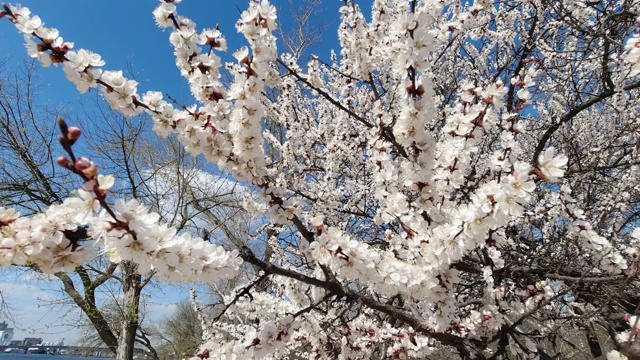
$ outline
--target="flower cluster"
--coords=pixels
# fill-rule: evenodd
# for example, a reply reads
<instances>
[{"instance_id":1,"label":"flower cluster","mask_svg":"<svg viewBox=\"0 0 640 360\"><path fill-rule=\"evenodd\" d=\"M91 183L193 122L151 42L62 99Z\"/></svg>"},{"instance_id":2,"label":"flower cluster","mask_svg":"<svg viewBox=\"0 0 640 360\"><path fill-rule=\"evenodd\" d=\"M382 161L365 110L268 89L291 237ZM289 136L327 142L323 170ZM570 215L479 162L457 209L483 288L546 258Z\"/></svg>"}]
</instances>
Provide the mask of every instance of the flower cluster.
<instances>
[{"instance_id":1,"label":"flower cluster","mask_svg":"<svg viewBox=\"0 0 640 360\"><path fill-rule=\"evenodd\" d=\"M153 13L158 26L170 29L176 64L198 104L174 108L158 90L138 95L138 84L118 71L105 71L100 56L85 49L77 50L25 8L7 6L2 13L26 36L29 54L47 65L58 64L81 92L98 87L111 107L128 116L146 112L154 118L154 131L162 137L174 133L185 149L261 191L263 200L246 199L245 210L268 222L249 236L265 248L263 259L246 248L234 252L172 229L136 200L111 200L112 177L100 175L96 164L69 151L80 129L63 129L63 145L68 154L57 162L82 177L85 186L75 196L28 219L8 209L0 208L0 264L32 265L48 273L89 261L99 248L113 261L135 261L140 271L155 271L163 281L213 281L234 276L246 260L258 277L225 297L223 313L208 327L199 358L319 358L428 357L440 341L468 358L495 348L521 358L538 356L543 349L534 341L565 325L564 315L580 308L604 309L616 291L587 285L618 281L636 292L638 168L636 83L626 83L639 72L638 35L622 41L593 41L586 52L583 37L615 33L602 27L598 7L570 2L562 10L527 1L513 8L487 0L461 6L425 1L374 0L370 18L353 2L344 2L338 36L342 50L327 62L313 56L304 69L293 54L277 55L275 7L265 0L251 0L236 26L248 44L233 52L234 61L223 64L218 52L228 50L225 38L218 28L199 29L192 20L177 13L180 1L162 0ZM631 65L631 75L626 68L606 61L622 58ZM231 81L221 81L225 71Z\"/></svg>"},{"instance_id":2,"label":"flower cluster","mask_svg":"<svg viewBox=\"0 0 640 360\"><path fill-rule=\"evenodd\" d=\"M51 274L60 271L71 271L77 266L91 261L98 253L90 246L83 246L81 242L87 238L86 207L88 203L82 199L89 194L79 189L79 197L67 199L63 204L49 207L45 212L29 218L23 217L11 209L0 208L0 266L5 267L10 265L31 266L45 273Z\"/></svg>"},{"instance_id":3,"label":"flower cluster","mask_svg":"<svg viewBox=\"0 0 640 360\"><path fill-rule=\"evenodd\" d=\"M174 229L158 223L158 215L150 212L136 201L117 201L114 208L116 220L106 211L98 212L100 204L90 192L79 189L76 197L68 198L63 204L51 206L44 212L31 217L22 217L11 209L0 208L0 264L4 267L11 265L30 266L49 274L61 271L72 271L76 266L88 263L95 258L99 251L103 251L112 262L131 260L139 264L139 271L144 272L153 269L159 278L169 282L198 281L213 283L220 279L231 277L237 272L241 262L236 252L228 252L221 247L207 242L199 238L192 238L187 234L177 235ZM128 225L125 230L117 222Z\"/></svg>"}]
</instances>

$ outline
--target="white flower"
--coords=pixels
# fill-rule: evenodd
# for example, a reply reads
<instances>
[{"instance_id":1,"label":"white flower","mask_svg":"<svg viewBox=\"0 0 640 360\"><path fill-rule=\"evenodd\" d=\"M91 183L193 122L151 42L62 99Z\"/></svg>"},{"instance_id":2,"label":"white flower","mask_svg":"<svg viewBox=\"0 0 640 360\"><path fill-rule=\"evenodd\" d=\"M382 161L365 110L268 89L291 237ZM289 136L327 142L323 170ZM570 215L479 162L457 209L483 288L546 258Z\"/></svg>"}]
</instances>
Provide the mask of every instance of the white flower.
<instances>
[{"instance_id":1,"label":"white flower","mask_svg":"<svg viewBox=\"0 0 640 360\"><path fill-rule=\"evenodd\" d=\"M15 209L9 208L0 207L0 227L9 225L19 217L19 213L16 212Z\"/></svg>"},{"instance_id":2,"label":"white flower","mask_svg":"<svg viewBox=\"0 0 640 360\"><path fill-rule=\"evenodd\" d=\"M26 43L25 46L30 57L38 59L43 67L49 67L52 63L51 55L49 53L45 52L39 50L38 45L35 41L33 41L29 35L25 34L24 37Z\"/></svg>"},{"instance_id":3,"label":"white flower","mask_svg":"<svg viewBox=\"0 0 640 360\"><path fill-rule=\"evenodd\" d=\"M525 88L521 88L517 93L518 98L521 100L527 101L528 100L531 98L531 95L529 91Z\"/></svg>"},{"instance_id":4,"label":"white flower","mask_svg":"<svg viewBox=\"0 0 640 360\"><path fill-rule=\"evenodd\" d=\"M629 359L627 357L616 350L613 350L608 353L607 352L606 359L609 360L625 360Z\"/></svg>"},{"instance_id":5,"label":"white flower","mask_svg":"<svg viewBox=\"0 0 640 360\"><path fill-rule=\"evenodd\" d=\"M96 86L98 80L102 74L102 70L96 67L102 66L105 64L99 55L81 48L78 52L70 51L66 52L66 58L70 61L65 61L63 64L63 70L67 78L68 79L75 84L79 92L83 93Z\"/></svg>"},{"instance_id":6,"label":"white flower","mask_svg":"<svg viewBox=\"0 0 640 360\"><path fill-rule=\"evenodd\" d=\"M121 71L104 71L104 72L101 78L108 86L102 87L103 93L106 99L113 108L128 116L136 115L142 112L142 108L138 107L134 102L134 98L139 98L138 94L136 93L138 82L124 77Z\"/></svg>"},{"instance_id":7,"label":"white flower","mask_svg":"<svg viewBox=\"0 0 640 360\"><path fill-rule=\"evenodd\" d=\"M275 30L277 26L276 23L277 15L276 8L267 1L262 0L258 8L258 11L264 22L262 25L266 25L269 30Z\"/></svg>"},{"instance_id":8,"label":"white flower","mask_svg":"<svg viewBox=\"0 0 640 360\"><path fill-rule=\"evenodd\" d=\"M208 45L222 51L227 51L227 45L226 40L218 29L204 29L198 37L198 44L203 45Z\"/></svg>"},{"instance_id":9,"label":"white flower","mask_svg":"<svg viewBox=\"0 0 640 360\"><path fill-rule=\"evenodd\" d=\"M75 70L80 71L84 71L88 67L104 66L105 62L102 59L100 55L84 49L81 49L76 52L72 51L67 52L66 56L69 61L75 65Z\"/></svg>"},{"instance_id":10,"label":"white flower","mask_svg":"<svg viewBox=\"0 0 640 360\"><path fill-rule=\"evenodd\" d=\"M31 34L35 32L39 28L43 25L42 21L38 16L28 17L21 17L16 18L19 20L15 24L16 28L20 31L26 34Z\"/></svg>"},{"instance_id":11,"label":"white flower","mask_svg":"<svg viewBox=\"0 0 640 360\"><path fill-rule=\"evenodd\" d=\"M173 23L170 17L176 10L176 6L172 3L165 2L161 2L161 3L153 12L154 17L158 26L162 28L171 27Z\"/></svg>"},{"instance_id":12,"label":"white flower","mask_svg":"<svg viewBox=\"0 0 640 360\"><path fill-rule=\"evenodd\" d=\"M107 190L114 186L115 182L115 178L111 175L103 175L99 174L97 177L99 188L102 190Z\"/></svg>"},{"instance_id":13,"label":"white flower","mask_svg":"<svg viewBox=\"0 0 640 360\"><path fill-rule=\"evenodd\" d=\"M499 104L495 102L502 100L500 99L505 96L507 92L507 88L506 88L501 80L498 80L498 81L489 85L486 89L484 93L484 96L492 97L493 99L494 104Z\"/></svg>"},{"instance_id":14,"label":"white flower","mask_svg":"<svg viewBox=\"0 0 640 360\"><path fill-rule=\"evenodd\" d=\"M556 151L554 147L549 147L539 156L538 161L538 167L546 179L551 182L556 182L560 180L563 176L567 166L568 159L565 155L561 154L556 156Z\"/></svg>"},{"instance_id":15,"label":"white flower","mask_svg":"<svg viewBox=\"0 0 640 360\"><path fill-rule=\"evenodd\" d=\"M233 56L240 62L241 62L249 56L249 50L247 47L243 47L233 53Z\"/></svg>"},{"instance_id":16,"label":"white flower","mask_svg":"<svg viewBox=\"0 0 640 360\"><path fill-rule=\"evenodd\" d=\"M55 28L48 28L43 26L38 28L35 32L36 35L42 39L48 41L52 41L52 42L59 37L59 30Z\"/></svg>"}]
</instances>

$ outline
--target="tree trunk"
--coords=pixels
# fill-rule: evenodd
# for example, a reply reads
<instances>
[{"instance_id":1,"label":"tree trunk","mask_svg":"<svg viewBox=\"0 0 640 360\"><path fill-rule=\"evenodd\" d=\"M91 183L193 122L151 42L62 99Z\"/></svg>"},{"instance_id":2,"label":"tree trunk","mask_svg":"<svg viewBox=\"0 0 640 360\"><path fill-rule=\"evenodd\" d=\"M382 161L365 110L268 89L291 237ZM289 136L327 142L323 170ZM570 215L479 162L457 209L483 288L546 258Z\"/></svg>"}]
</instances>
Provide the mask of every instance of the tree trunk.
<instances>
[{"instance_id":1,"label":"tree trunk","mask_svg":"<svg viewBox=\"0 0 640 360\"><path fill-rule=\"evenodd\" d=\"M94 293L97 282L89 283L85 271L84 273L79 267L77 272L83 280L84 287L84 297L79 293L75 287L72 279L66 273L57 273L54 275L61 280L64 286L64 290L89 319L96 330L100 338L110 350L116 353L118 345L118 340L107 321L96 306ZM105 273L111 274L115 268L110 266ZM98 282L104 282L104 279L99 279Z\"/></svg>"},{"instance_id":2,"label":"tree trunk","mask_svg":"<svg viewBox=\"0 0 640 360\"><path fill-rule=\"evenodd\" d=\"M158 354L154 347L150 347L149 349L148 347L152 360L158 360L160 359Z\"/></svg>"},{"instance_id":3,"label":"tree trunk","mask_svg":"<svg viewBox=\"0 0 640 360\"><path fill-rule=\"evenodd\" d=\"M136 273L136 264L129 262L122 262L122 268L124 281L123 288L124 297L123 308L123 315L120 334L118 341L118 350L116 355L118 360L129 360L133 359L133 355L136 336L139 323L139 306L141 286L141 276Z\"/></svg>"}]
</instances>

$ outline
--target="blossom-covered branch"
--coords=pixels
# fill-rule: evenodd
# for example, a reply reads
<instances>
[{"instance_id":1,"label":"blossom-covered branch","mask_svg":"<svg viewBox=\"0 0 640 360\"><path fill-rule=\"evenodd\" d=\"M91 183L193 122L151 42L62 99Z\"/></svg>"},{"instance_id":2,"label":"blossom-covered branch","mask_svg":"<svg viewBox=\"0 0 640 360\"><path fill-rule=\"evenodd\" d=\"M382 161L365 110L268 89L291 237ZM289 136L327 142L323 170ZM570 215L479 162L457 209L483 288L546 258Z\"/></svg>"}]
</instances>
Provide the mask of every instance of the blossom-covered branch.
<instances>
[{"instance_id":1,"label":"blossom-covered branch","mask_svg":"<svg viewBox=\"0 0 640 360\"><path fill-rule=\"evenodd\" d=\"M131 260L165 280L215 282L235 274L244 262L257 271L227 297L222 311L206 327L200 358L347 358L424 357L449 348L465 359L499 358L508 352L519 358L533 358L556 350L542 338L552 339L583 325L579 311L601 320L613 335L621 328L606 316L613 312L636 313L640 207L637 99L639 94L637 6L614 0L603 3L524 1L518 7L502 1L476 1L466 4L425 1L374 0L370 18L351 0L340 8L339 49L327 62L313 56L306 65L292 54L278 54L275 33L277 22L276 10L267 0L252 0L236 25L247 41L233 53L235 60L224 64L218 54L229 46L218 28L198 30L194 21L178 13L179 1L162 0L154 12L157 25L169 29L177 65L198 104L174 107L156 90L137 95L137 83L117 71L104 70L100 56L87 50L77 50L24 7L4 6L2 14L25 35L29 54L46 66L58 64L81 92L98 87L109 104L124 115L151 114L157 135L175 134L186 150L253 187L263 198L246 197L244 209L265 221L249 238L267 255L259 257L252 244L232 251L172 230L135 201L111 200L111 178L98 174L96 164L72 152L81 130L63 127L63 147L69 157L58 162L80 176L86 190L32 218L19 217L9 208L0 211L2 265L34 263L44 269L65 269L89 259L84 239L92 238L113 260ZM631 356L629 346L610 356ZM622 340L635 342L634 331Z\"/></svg>"}]
</instances>

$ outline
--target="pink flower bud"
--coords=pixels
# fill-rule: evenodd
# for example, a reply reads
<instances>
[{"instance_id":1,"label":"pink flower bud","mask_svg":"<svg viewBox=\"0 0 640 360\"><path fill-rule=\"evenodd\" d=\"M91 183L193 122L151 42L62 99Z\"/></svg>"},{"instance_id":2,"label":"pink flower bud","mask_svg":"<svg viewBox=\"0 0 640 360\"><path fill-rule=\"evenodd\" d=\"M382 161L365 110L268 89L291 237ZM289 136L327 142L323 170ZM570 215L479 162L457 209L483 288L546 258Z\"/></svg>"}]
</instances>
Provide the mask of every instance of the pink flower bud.
<instances>
[{"instance_id":1,"label":"pink flower bud","mask_svg":"<svg viewBox=\"0 0 640 360\"><path fill-rule=\"evenodd\" d=\"M79 157L75 162L75 168L80 171L83 171L88 168L92 165L92 163L89 158L85 157Z\"/></svg>"},{"instance_id":2,"label":"pink flower bud","mask_svg":"<svg viewBox=\"0 0 640 360\"><path fill-rule=\"evenodd\" d=\"M62 166L63 167L68 168L70 164L70 160L67 157L63 156L59 156L56 161L58 165Z\"/></svg>"},{"instance_id":3,"label":"pink flower bud","mask_svg":"<svg viewBox=\"0 0 640 360\"><path fill-rule=\"evenodd\" d=\"M82 171L84 175L88 178L92 179L93 178L97 175L98 165L91 163L91 165L83 170Z\"/></svg>"},{"instance_id":4,"label":"pink flower bud","mask_svg":"<svg viewBox=\"0 0 640 360\"><path fill-rule=\"evenodd\" d=\"M71 140L76 140L80 137L81 133L81 130L77 127L70 127L67 132L67 137Z\"/></svg>"}]
</instances>

